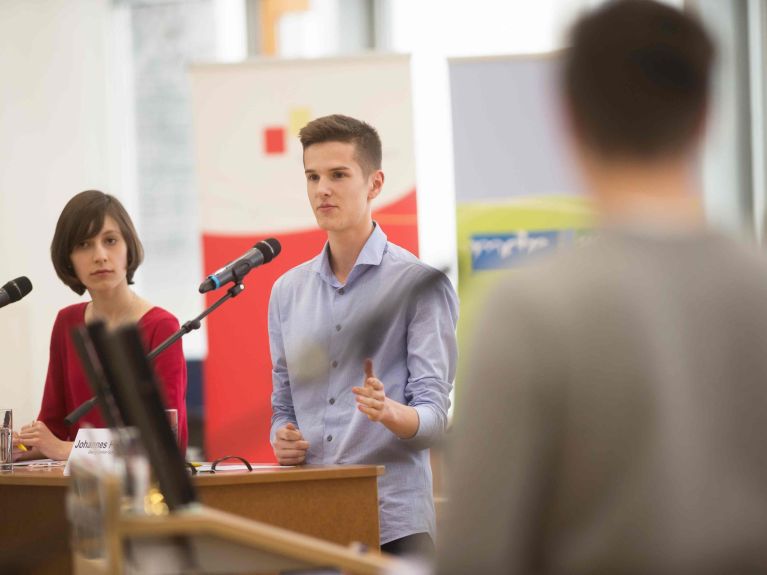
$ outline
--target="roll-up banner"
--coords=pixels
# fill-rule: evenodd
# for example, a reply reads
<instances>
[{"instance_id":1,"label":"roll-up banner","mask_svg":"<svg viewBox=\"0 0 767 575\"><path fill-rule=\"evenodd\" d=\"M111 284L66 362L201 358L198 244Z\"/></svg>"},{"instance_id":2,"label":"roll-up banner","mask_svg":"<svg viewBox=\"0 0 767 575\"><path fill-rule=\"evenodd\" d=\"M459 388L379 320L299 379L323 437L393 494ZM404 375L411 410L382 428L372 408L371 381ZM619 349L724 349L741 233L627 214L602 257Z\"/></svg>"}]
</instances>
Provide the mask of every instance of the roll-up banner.
<instances>
[{"instance_id":1,"label":"roll-up banner","mask_svg":"<svg viewBox=\"0 0 767 575\"><path fill-rule=\"evenodd\" d=\"M204 267L208 274L237 257L258 241L273 236L282 243L282 253L272 262L251 272L244 280L245 291L207 318L208 355L204 363L205 449L208 459L233 454L255 461L274 460L269 442L271 373L267 326L267 307L272 284L285 271L315 256L323 247L326 235L317 227L307 196L298 131L311 119L337 112L364 120L378 129L383 143L383 167L386 177L383 193L374 201L374 219L380 223L390 240L418 254L412 118L410 57L398 55L334 59L294 60L258 60L237 64L196 65L191 68L196 164L200 206ZM206 295L207 306L224 293L224 288Z\"/></svg>"},{"instance_id":2,"label":"roll-up banner","mask_svg":"<svg viewBox=\"0 0 767 575\"><path fill-rule=\"evenodd\" d=\"M593 216L588 202L584 197L568 150L557 81L559 54L546 54L484 58L450 59L449 66L452 111L460 301L459 343L462 350L470 349L477 313L482 306L487 292L500 273L524 265L560 247L588 238ZM460 406L461 382L471 383L468 375L459 370L457 410Z\"/></svg>"}]
</instances>

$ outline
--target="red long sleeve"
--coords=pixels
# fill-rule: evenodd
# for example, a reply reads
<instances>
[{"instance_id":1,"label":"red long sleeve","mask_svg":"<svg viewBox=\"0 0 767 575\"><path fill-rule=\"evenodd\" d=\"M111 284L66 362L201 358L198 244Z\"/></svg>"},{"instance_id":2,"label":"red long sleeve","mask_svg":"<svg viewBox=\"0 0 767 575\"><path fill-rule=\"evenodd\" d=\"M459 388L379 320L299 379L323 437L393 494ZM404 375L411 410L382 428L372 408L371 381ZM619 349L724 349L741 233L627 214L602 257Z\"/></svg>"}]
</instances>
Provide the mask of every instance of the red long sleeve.
<instances>
[{"instance_id":1,"label":"red long sleeve","mask_svg":"<svg viewBox=\"0 0 767 575\"><path fill-rule=\"evenodd\" d=\"M83 324L87 303L80 303L62 309L57 316L51 336L49 363L42 403L38 419L46 424L56 436L63 440L73 441L81 426L106 427L98 407L94 409L73 426L67 427L62 420L68 413L92 397L93 393L82 369L70 333L73 328ZM188 439L186 403L187 375L182 343L179 341L158 356L154 363L155 372L162 389L166 408L177 408L179 419L179 442L183 452L186 448ZM154 307L143 316L138 323L147 351L152 350L178 329L179 323L174 316L162 308Z\"/></svg>"},{"instance_id":2,"label":"red long sleeve","mask_svg":"<svg viewBox=\"0 0 767 575\"><path fill-rule=\"evenodd\" d=\"M187 380L187 372L181 339L160 354L154 361L154 370L162 390L166 408L178 410L178 435L182 453L187 449L188 437L186 402ZM142 318L141 325L147 351L150 351L158 346L179 329L179 323L175 317L161 308L155 307ZM142 325L149 314L153 314L151 320Z\"/></svg>"}]
</instances>

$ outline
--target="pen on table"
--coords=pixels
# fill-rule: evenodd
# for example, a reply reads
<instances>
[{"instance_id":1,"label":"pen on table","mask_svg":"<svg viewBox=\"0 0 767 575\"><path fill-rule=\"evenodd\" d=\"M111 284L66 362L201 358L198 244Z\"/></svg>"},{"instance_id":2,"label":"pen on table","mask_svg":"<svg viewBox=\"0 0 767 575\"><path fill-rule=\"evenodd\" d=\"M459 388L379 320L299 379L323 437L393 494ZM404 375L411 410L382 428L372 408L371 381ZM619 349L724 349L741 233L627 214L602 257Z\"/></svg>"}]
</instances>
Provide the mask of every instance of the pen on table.
<instances>
[{"instance_id":1,"label":"pen on table","mask_svg":"<svg viewBox=\"0 0 767 575\"><path fill-rule=\"evenodd\" d=\"M28 448L22 443L18 443L16 446L17 448L23 452L28 452ZM14 433L12 434L16 437L18 437L18 433Z\"/></svg>"},{"instance_id":2,"label":"pen on table","mask_svg":"<svg viewBox=\"0 0 767 575\"><path fill-rule=\"evenodd\" d=\"M4 420L3 425L4 428L9 428L11 425L11 413L9 409L8 411L6 411ZM16 445L20 450L25 452L29 449L24 445L20 443Z\"/></svg>"}]
</instances>

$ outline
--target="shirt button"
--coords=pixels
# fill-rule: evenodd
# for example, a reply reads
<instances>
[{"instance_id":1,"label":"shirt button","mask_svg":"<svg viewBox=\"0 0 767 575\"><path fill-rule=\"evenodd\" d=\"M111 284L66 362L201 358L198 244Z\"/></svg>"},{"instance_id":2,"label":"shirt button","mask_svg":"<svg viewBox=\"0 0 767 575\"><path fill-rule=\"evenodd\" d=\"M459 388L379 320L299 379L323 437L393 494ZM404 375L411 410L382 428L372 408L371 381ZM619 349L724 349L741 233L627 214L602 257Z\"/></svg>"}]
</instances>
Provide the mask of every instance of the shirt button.
<instances>
[{"instance_id":1,"label":"shirt button","mask_svg":"<svg viewBox=\"0 0 767 575\"><path fill-rule=\"evenodd\" d=\"M339 324L335 326L336 331L340 331L341 329L341 325Z\"/></svg>"},{"instance_id":2,"label":"shirt button","mask_svg":"<svg viewBox=\"0 0 767 575\"><path fill-rule=\"evenodd\" d=\"M337 361L333 361L331 365L332 365L333 368L336 368L338 366L338 362Z\"/></svg>"},{"instance_id":3,"label":"shirt button","mask_svg":"<svg viewBox=\"0 0 767 575\"><path fill-rule=\"evenodd\" d=\"M334 398L330 398L329 400L329 404L332 405L335 403L335 399Z\"/></svg>"},{"instance_id":4,"label":"shirt button","mask_svg":"<svg viewBox=\"0 0 767 575\"><path fill-rule=\"evenodd\" d=\"M332 435L328 435L327 438L326 438L328 442L331 442L332 441L333 437Z\"/></svg>"},{"instance_id":5,"label":"shirt button","mask_svg":"<svg viewBox=\"0 0 767 575\"><path fill-rule=\"evenodd\" d=\"M344 295L345 294L345 290L344 288L340 288L337 293L340 295Z\"/></svg>"}]
</instances>

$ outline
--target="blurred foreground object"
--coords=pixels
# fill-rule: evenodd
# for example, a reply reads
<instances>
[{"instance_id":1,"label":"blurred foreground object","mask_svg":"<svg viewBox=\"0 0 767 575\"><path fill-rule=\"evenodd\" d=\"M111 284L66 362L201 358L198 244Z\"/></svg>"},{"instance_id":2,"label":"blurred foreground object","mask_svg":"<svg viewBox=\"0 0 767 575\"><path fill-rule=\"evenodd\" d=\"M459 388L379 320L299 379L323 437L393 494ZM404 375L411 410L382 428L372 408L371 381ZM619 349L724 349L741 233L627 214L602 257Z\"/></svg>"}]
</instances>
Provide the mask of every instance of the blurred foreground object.
<instances>
[{"instance_id":1,"label":"blurred foreground object","mask_svg":"<svg viewBox=\"0 0 767 575\"><path fill-rule=\"evenodd\" d=\"M574 28L562 75L562 94L578 164L605 225L601 238L590 246L557 256L543 266L509 275L490 299L471 354L464 400L457 418L449 478L450 502L440 547L439 573L722 573L767 571L767 358L767 266L761 255L706 230L694 172L705 124L713 46L699 22L658 2L614 1L588 14Z\"/></svg>"}]
</instances>

